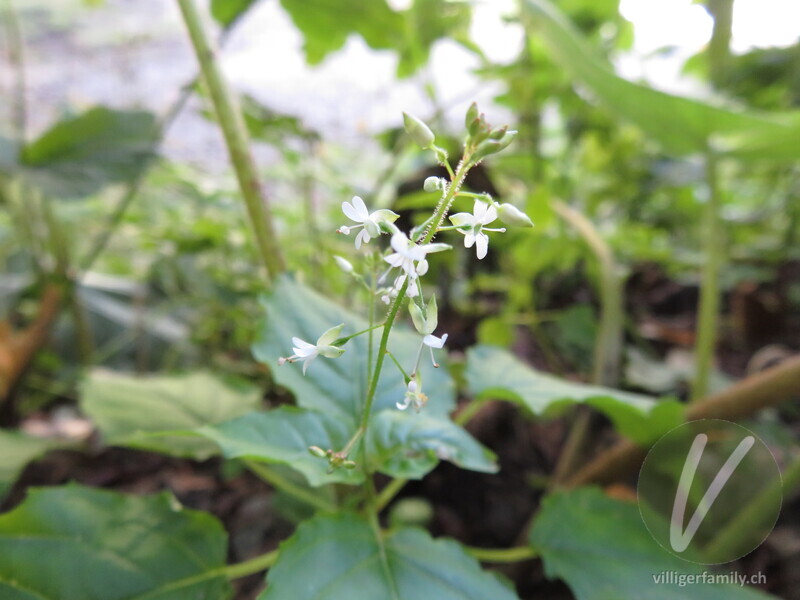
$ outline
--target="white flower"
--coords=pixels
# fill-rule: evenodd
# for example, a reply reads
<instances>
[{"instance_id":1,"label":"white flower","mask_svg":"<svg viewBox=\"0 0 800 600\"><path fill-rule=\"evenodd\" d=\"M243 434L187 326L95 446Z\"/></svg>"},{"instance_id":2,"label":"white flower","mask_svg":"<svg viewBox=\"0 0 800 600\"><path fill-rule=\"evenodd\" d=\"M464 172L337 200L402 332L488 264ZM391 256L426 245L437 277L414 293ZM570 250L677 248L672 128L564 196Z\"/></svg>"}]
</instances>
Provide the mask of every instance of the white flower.
<instances>
[{"instance_id":1,"label":"white flower","mask_svg":"<svg viewBox=\"0 0 800 600\"><path fill-rule=\"evenodd\" d=\"M378 237L381 233L380 223L393 223L400 216L390 210L386 209L380 209L370 213L363 201L359 196L353 196L351 203L347 202L342 202L342 210L347 217L360 225L352 226L343 226L339 228L338 232L348 235L351 231L360 227L365 228L357 234L355 241L355 246L358 250L362 243L367 243L373 238Z\"/></svg>"},{"instance_id":2,"label":"white flower","mask_svg":"<svg viewBox=\"0 0 800 600\"><path fill-rule=\"evenodd\" d=\"M401 232L396 232L391 239L391 247L396 251L383 259L393 267L400 267L413 281L417 276L424 275L428 269L428 263L426 259L426 255L431 253L443 251L451 247L447 244L431 243L422 245L418 245Z\"/></svg>"},{"instance_id":3,"label":"white flower","mask_svg":"<svg viewBox=\"0 0 800 600\"><path fill-rule=\"evenodd\" d=\"M488 249L489 238L483 231L505 232L505 228L493 229L484 227L497 219L497 209L479 200L475 200L473 214L467 213L458 213L449 217L450 221L465 235L465 247L470 248L475 245L478 259L482 259L486 256Z\"/></svg>"},{"instance_id":4,"label":"white flower","mask_svg":"<svg viewBox=\"0 0 800 600\"><path fill-rule=\"evenodd\" d=\"M423 339L423 345L428 346L430 350L432 364L436 369L440 366L435 360L433 352L433 348L440 349L444 346L448 337L447 332L440 337L437 337L431 334L426 335Z\"/></svg>"},{"instance_id":5,"label":"white flower","mask_svg":"<svg viewBox=\"0 0 800 600\"><path fill-rule=\"evenodd\" d=\"M397 409L404 410L413 404L414 407L417 412L427 403L428 398L421 390L416 381L412 378L409 382L402 402L396 402Z\"/></svg>"},{"instance_id":6,"label":"white flower","mask_svg":"<svg viewBox=\"0 0 800 600\"><path fill-rule=\"evenodd\" d=\"M315 344L311 344L297 337L292 337L294 355L287 357L281 357L278 364L282 365L287 362L294 362L299 361L303 362L303 374L305 375L307 369L310 363L319 355L328 358L336 358L342 355L345 350L339 346L331 345L339 338L344 323L329 329L320 336Z\"/></svg>"}]
</instances>

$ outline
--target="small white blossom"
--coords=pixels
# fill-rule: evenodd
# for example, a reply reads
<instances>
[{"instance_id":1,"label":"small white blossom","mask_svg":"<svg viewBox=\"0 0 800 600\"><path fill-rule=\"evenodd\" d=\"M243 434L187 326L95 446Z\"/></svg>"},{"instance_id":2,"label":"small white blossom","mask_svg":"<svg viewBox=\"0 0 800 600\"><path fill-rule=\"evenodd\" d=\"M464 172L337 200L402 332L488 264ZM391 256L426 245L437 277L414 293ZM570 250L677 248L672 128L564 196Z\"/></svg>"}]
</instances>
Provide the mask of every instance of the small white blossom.
<instances>
[{"instance_id":1,"label":"small white blossom","mask_svg":"<svg viewBox=\"0 0 800 600\"><path fill-rule=\"evenodd\" d=\"M353 265L346 259L338 255L334 255L333 258L337 265L343 272L348 273L353 273L354 269Z\"/></svg>"},{"instance_id":2,"label":"small white blossom","mask_svg":"<svg viewBox=\"0 0 800 600\"><path fill-rule=\"evenodd\" d=\"M414 279L426 273L428 269L428 263L426 259L427 254L438 252L451 248L448 244L432 243L419 245L409 239L406 235L401 232L396 232L391 239L391 247L396 251L383 259L392 267L402 269L409 278Z\"/></svg>"},{"instance_id":3,"label":"small white blossom","mask_svg":"<svg viewBox=\"0 0 800 600\"><path fill-rule=\"evenodd\" d=\"M392 288L381 290L384 292L381 297L381 301L388 305L392 299L397 297L404 284L406 279L406 275L402 274L395 279ZM410 298L418 297L419 293L419 287L415 278L410 278L406 292L406 296Z\"/></svg>"},{"instance_id":4,"label":"small white blossom","mask_svg":"<svg viewBox=\"0 0 800 600\"><path fill-rule=\"evenodd\" d=\"M440 337L437 337L431 334L426 335L423 339L423 345L428 346L430 350L431 360L434 367L437 368L440 366L436 361L433 353L433 349L439 349L443 348L448 336L447 332Z\"/></svg>"},{"instance_id":5,"label":"small white blossom","mask_svg":"<svg viewBox=\"0 0 800 600\"><path fill-rule=\"evenodd\" d=\"M489 205L477 199L474 204L473 214L467 213L458 213L449 217L450 221L457 227L459 231L465 235L465 247L470 248L475 245L478 259L482 259L487 255L489 239L484 231L504 232L505 228L493 229L484 227L497 219L497 211L495 207Z\"/></svg>"},{"instance_id":6,"label":"small white blossom","mask_svg":"<svg viewBox=\"0 0 800 600\"><path fill-rule=\"evenodd\" d=\"M409 406L413 405L417 413L427 403L428 398L421 390L421 386L418 386L417 382L412 378L409 382L402 402L397 402L396 405L399 410L406 410Z\"/></svg>"},{"instance_id":7,"label":"small white blossom","mask_svg":"<svg viewBox=\"0 0 800 600\"><path fill-rule=\"evenodd\" d=\"M320 336L315 344L311 344L297 337L292 337L294 355L287 357L281 357L278 362L282 365L287 362L294 362L299 361L303 362L303 372L304 376L309 365L316 357L320 355L327 358L336 358L342 355L345 350L339 346L331 345L339 338L344 323L329 329Z\"/></svg>"},{"instance_id":8,"label":"small white blossom","mask_svg":"<svg viewBox=\"0 0 800 600\"><path fill-rule=\"evenodd\" d=\"M392 223L400 216L390 210L386 209L380 209L370 213L362 199L358 196L354 196L351 202L342 202L342 210L346 217L359 224L354 226L342 226L337 230L341 233L348 235L353 230L363 227L356 237L355 242L356 249L359 249L363 243L367 243L373 238L378 237L381 233L380 223Z\"/></svg>"}]
</instances>

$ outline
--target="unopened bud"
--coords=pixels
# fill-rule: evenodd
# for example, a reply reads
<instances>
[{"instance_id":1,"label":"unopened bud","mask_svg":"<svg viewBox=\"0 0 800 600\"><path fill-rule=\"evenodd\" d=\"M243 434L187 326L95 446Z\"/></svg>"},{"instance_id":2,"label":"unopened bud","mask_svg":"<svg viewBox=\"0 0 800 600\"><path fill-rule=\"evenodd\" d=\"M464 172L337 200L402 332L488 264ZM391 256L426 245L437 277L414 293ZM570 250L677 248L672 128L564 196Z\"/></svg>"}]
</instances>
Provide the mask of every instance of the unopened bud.
<instances>
[{"instance_id":1,"label":"unopened bud","mask_svg":"<svg viewBox=\"0 0 800 600\"><path fill-rule=\"evenodd\" d=\"M513 205L508 203L502 203L498 209L498 216L502 222L510 226L519 227L533 227L533 223L526 213L521 211Z\"/></svg>"},{"instance_id":2,"label":"unopened bud","mask_svg":"<svg viewBox=\"0 0 800 600\"><path fill-rule=\"evenodd\" d=\"M405 129L414 142L423 149L428 149L433 145L435 138L434 134L426 124L417 118L409 114L404 112L403 115Z\"/></svg>"},{"instance_id":3,"label":"unopened bud","mask_svg":"<svg viewBox=\"0 0 800 600\"><path fill-rule=\"evenodd\" d=\"M339 268L346 273L352 273L354 269L353 265L349 261L342 257L334 254L334 260Z\"/></svg>"},{"instance_id":4,"label":"unopened bud","mask_svg":"<svg viewBox=\"0 0 800 600\"><path fill-rule=\"evenodd\" d=\"M347 460L343 462L343 466L347 469L354 469L357 467L357 463L351 460Z\"/></svg>"},{"instance_id":5,"label":"unopened bud","mask_svg":"<svg viewBox=\"0 0 800 600\"><path fill-rule=\"evenodd\" d=\"M325 458L327 457L327 453L321 448L317 446L310 446L308 449L311 454L316 457L321 458Z\"/></svg>"},{"instance_id":6,"label":"unopened bud","mask_svg":"<svg viewBox=\"0 0 800 600\"><path fill-rule=\"evenodd\" d=\"M468 130L472 125L473 121L479 118L479 112L478 107L476 102L473 102L468 109L466 113L465 122L465 126Z\"/></svg>"},{"instance_id":7,"label":"unopened bud","mask_svg":"<svg viewBox=\"0 0 800 600\"><path fill-rule=\"evenodd\" d=\"M426 178L423 184L423 190L426 192L431 193L442 190L444 182L442 178L434 176Z\"/></svg>"},{"instance_id":8,"label":"unopened bud","mask_svg":"<svg viewBox=\"0 0 800 600\"><path fill-rule=\"evenodd\" d=\"M506 148L513 140L516 136L517 132L513 130L505 133L505 135L499 140L486 140L479 145L472 157L473 162L477 162L488 156L499 152Z\"/></svg>"}]
</instances>

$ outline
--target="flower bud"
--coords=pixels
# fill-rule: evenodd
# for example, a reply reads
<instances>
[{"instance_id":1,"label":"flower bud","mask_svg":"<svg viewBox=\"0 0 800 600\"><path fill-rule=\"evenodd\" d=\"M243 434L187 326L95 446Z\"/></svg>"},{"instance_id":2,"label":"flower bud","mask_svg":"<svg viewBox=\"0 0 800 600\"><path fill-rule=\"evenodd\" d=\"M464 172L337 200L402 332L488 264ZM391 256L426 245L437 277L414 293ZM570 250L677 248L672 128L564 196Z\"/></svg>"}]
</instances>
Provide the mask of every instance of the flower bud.
<instances>
[{"instance_id":1,"label":"flower bud","mask_svg":"<svg viewBox=\"0 0 800 600\"><path fill-rule=\"evenodd\" d=\"M488 139L480 144L472 156L472 160L477 163L485 157L499 152L506 148L513 140L516 137L517 131L512 130L505 133L503 137L499 140Z\"/></svg>"},{"instance_id":2,"label":"flower bud","mask_svg":"<svg viewBox=\"0 0 800 600\"><path fill-rule=\"evenodd\" d=\"M338 267L345 273L352 273L354 269L353 265L349 261L342 257L334 254L334 259Z\"/></svg>"},{"instance_id":3,"label":"flower bud","mask_svg":"<svg viewBox=\"0 0 800 600\"><path fill-rule=\"evenodd\" d=\"M434 176L429 176L431 177L426 178L423 185L423 190L426 192L431 193L442 190L444 182L442 178Z\"/></svg>"},{"instance_id":4,"label":"flower bud","mask_svg":"<svg viewBox=\"0 0 800 600\"><path fill-rule=\"evenodd\" d=\"M502 203L498 209L498 216L502 222L510 226L521 227L533 227L533 223L526 213L521 211L513 205L508 203Z\"/></svg>"},{"instance_id":5,"label":"flower bud","mask_svg":"<svg viewBox=\"0 0 800 600\"><path fill-rule=\"evenodd\" d=\"M473 102L468 109L466 113L465 122L465 126L468 130L472 125L473 121L479 118L479 112L478 107L476 102Z\"/></svg>"},{"instance_id":6,"label":"flower bud","mask_svg":"<svg viewBox=\"0 0 800 600\"><path fill-rule=\"evenodd\" d=\"M434 134L426 124L417 118L404 112L403 115L405 130L417 145L423 149L428 149L433 145L435 138Z\"/></svg>"},{"instance_id":7,"label":"flower bud","mask_svg":"<svg viewBox=\"0 0 800 600\"><path fill-rule=\"evenodd\" d=\"M327 453L321 448L317 446L310 446L308 449L311 454L316 457L321 458L325 458L327 457Z\"/></svg>"}]
</instances>

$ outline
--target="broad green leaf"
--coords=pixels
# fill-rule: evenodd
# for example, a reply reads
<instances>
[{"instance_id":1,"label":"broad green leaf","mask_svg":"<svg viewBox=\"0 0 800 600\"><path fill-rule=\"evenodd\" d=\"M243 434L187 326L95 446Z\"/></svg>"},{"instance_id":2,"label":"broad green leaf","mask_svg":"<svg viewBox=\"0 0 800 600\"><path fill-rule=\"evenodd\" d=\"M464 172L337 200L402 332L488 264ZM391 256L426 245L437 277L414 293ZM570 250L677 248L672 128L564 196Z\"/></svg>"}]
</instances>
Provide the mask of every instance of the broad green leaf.
<instances>
[{"instance_id":1,"label":"broad green leaf","mask_svg":"<svg viewBox=\"0 0 800 600\"><path fill-rule=\"evenodd\" d=\"M179 376L134 377L101 370L91 372L81 385L81 408L97 425L108 444L135 448L202 460L217 453L216 444L204 439L171 434L173 430L191 429L226 421L256 409L260 401L260 391L250 385L239 382L234 385L230 380L223 381L209 373L200 372Z\"/></svg>"},{"instance_id":2,"label":"broad green leaf","mask_svg":"<svg viewBox=\"0 0 800 600\"><path fill-rule=\"evenodd\" d=\"M621 117L632 122L663 145L668 150L678 154L691 154L705 151L711 142L721 154L752 160L792 160L800 157L800 145L795 142L800 136L800 112L768 113L729 110L687 98L672 95L619 78L611 68L585 40L570 22L548 0L524 0L522 17L531 35L545 44L556 62L570 75L586 86L598 100Z\"/></svg>"},{"instance_id":3,"label":"broad green leaf","mask_svg":"<svg viewBox=\"0 0 800 600\"><path fill-rule=\"evenodd\" d=\"M409 412L385 411L376 416L368 431L366 446L369 457L378 471L397 477L420 479L435 467L439 460L446 460L464 469L492 473L497 471L493 453L482 446L462 428L447 419Z\"/></svg>"},{"instance_id":4,"label":"broad green leaf","mask_svg":"<svg viewBox=\"0 0 800 600\"><path fill-rule=\"evenodd\" d=\"M152 113L141 111L123 111L100 107L96 107L75 117L64 120L56 124L36 140L27 145L21 152L20 161L24 173L46 192L54 197L75 197L89 195L98 191L107 184L127 181L136 177L146 166L155 153L156 124Z\"/></svg>"},{"instance_id":5,"label":"broad green leaf","mask_svg":"<svg viewBox=\"0 0 800 600\"><path fill-rule=\"evenodd\" d=\"M545 499L532 527L529 540L533 548L541 555L547 577L564 579L574 593L577 600L617 600L621 598L646 598L650 600L683 600L688 597L699 600L767 600L773 597L747 587L706 583L691 586L691 593L676 584L656 584L653 578L667 570L681 575L697 574L709 568L679 559L662 548L650 535L644 525L636 505L608 498L598 488L582 488L572 491L555 493Z\"/></svg>"},{"instance_id":6,"label":"broad green leaf","mask_svg":"<svg viewBox=\"0 0 800 600\"><path fill-rule=\"evenodd\" d=\"M477 561L471 557L454 541L442 539L434 540L424 530L413 528L405 528L393 531L383 538L383 552L368 521L351 514L317 517L300 525L293 536L281 545L279 559L267 575L267 588L257 600L352 600L356 599L405 600L415 599L458 600L514 600L518 597L491 574L482 571Z\"/></svg>"},{"instance_id":7,"label":"broad green leaf","mask_svg":"<svg viewBox=\"0 0 800 600\"><path fill-rule=\"evenodd\" d=\"M304 36L304 50L307 62L312 65L320 63L328 54L343 47L349 35L358 33L372 49L387 49L397 47L403 34L404 22L402 16L391 9L384 0L372 0L368 2L350 2L346 6L337 0L281 0L281 4L291 17L294 23Z\"/></svg>"},{"instance_id":8,"label":"broad green leaf","mask_svg":"<svg viewBox=\"0 0 800 600\"><path fill-rule=\"evenodd\" d=\"M51 449L64 446L65 442L52 439L35 437L16 431L0 430L0 500L5 495L21 471L27 463L42 455Z\"/></svg>"},{"instance_id":9,"label":"broad green leaf","mask_svg":"<svg viewBox=\"0 0 800 600\"><path fill-rule=\"evenodd\" d=\"M475 398L506 400L522 405L535 415L546 415L556 413L571 403L582 402L590 405L604 413L612 420L620 433L639 443L649 443L682 422L682 405L672 400L657 401L649 397L602 387L567 381L535 370L501 348L486 346L476 346L467 352L467 365L465 373L470 391Z\"/></svg>"},{"instance_id":10,"label":"broad green leaf","mask_svg":"<svg viewBox=\"0 0 800 600\"><path fill-rule=\"evenodd\" d=\"M310 455L309 447L313 445L325 449L341 450L350 438L354 429L348 423L319 412L293 407L283 407L265 412L253 412L228 422L199 429L198 433L218 443L225 458L241 458L287 465L303 474L313 487L328 483L341 482L355 484L363 481L363 472L359 469L338 469L329 474L327 461Z\"/></svg>"},{"instance_id":11,"label":"broad green leaf","mask_svg":"<svg viewBox=\"0 0 800 600\"><path fill-rule=\"evenodd\" d=\"M211 0L211 14L223 27L228 27L245 13L257 0Z\"/></svg>"},{"instance_id":12,"label":"broad green leaf","mask_svg":"<svg viewBox=\"0 0 800 600\"><path fill-rule=\"evenodd\" d=\"M366 392L368 339L366 333L347 342L343 356L333 359L317 357L303 376L301 364L286 364L278 367L278 359L292 354L292 337L295 336L314 344L319 336L332 326L344 323L343 337L368 328L368 322L287 276L275 280L272 291L262 299L266 315L253 348L254 355L260 361L270 366L275 380L293 392L300 406L317 410L335 417L355 423L364 405ZM447 416L455 406L454 385L445 368L434 369L429 362L419 369L423 391L428 395L429 401L424 410L428 416ZM384 366L373 408L376 413L385 409L396 410L395 404L403 399L406 388L402 376L388 358ZM401 364L410 369L420 345L422 337L397 324L392 331L388 348ZM374 351L377 352L381 329L375 331Z\"/></svg>"},{"instance_id":13,"label":"broad green leaf","mask_svg":"<svg viewBox=\"0 0 800 600\"><path fill-rule=\"evenodd\" d=\"M24 503L0 517L0 597L7 600L218 600L230 597L231 589L224 575L213 574L225 564L227 548L226 535L220 523L210 514L184 509L167 493L146 497L135 497L73 485L30 490Z\"/></svg>"},{"instance_id":14,"label":"broad green leaf","mask_svg":"<svg viewBox=\"0 0 800 600\"><path fill-rule=\"evenodd\" d=\"M310 455L308 448L313 445L325 449L341 450L355 431L355 426L335 417L311 410L293 407L282 407L266 412L253 412L228 422L199 429L195 433L217 442L226 458L242 458L286 465L303 474L311 486L317 486L337 482L355 484L363 481L363 470L338 469L328 474L328 461ZM421 478L435 467L439 460L447 460L466 469L487 472L496 472L492 453L483 447L464 430L445 418L395 411L382 411L376 415L369 427L366 438L366 447L372 469L396 477ZM358 461L360 444L350 452L351 458Z\"/></svg>"}]
</instances>

